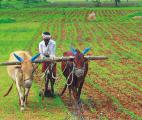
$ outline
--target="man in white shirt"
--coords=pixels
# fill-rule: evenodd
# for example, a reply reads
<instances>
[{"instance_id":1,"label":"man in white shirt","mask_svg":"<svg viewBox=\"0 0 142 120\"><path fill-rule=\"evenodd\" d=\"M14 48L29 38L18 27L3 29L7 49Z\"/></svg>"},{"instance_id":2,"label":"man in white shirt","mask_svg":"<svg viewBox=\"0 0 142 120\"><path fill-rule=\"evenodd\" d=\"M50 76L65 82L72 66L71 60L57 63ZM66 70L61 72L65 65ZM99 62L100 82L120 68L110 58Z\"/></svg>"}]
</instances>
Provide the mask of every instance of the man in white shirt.
<instances>
[{"instance_id":1,"label":"man in white shirt","mask_svg":"<svg viewBox=\"0 0 142 120\"><path fill-rule=\"evenodd\" d=\"M42 62L42 72L45 72L47 68L48 68L47 72L48 70L45 80L46 80L45 83L44 95L48 97L49 96L54 96L54 85L56 78L56 63L53 62L49 63L44 62L43 64ZM55 57L56 42L52 39L51 40L51 36L49 32L43 32L42 35L42 40L39 44L39 51L41 59L45 59L49 57L53 57L51 58ZM50 89L48 88L49 80L51 84L49 85L51 85Z\"/></svg>"},{"instance_id":2,"label":"man in white shirt","mask_svg":"<svg viewBox=\"0 0 142 120\"><path fill-rule=\"evenodd\" d=\"M56 43L52 38L51 40L51 36L49 32L43 32L42 35L42 39L43 39L39 44L39 51L41 58L42 59L46 59L48 57L55 57ZM46 63L42 63L42 72L44 72L47 68L47 64ZM56 65L55 68L56 70Z\"/></svg>"}]
</instances>

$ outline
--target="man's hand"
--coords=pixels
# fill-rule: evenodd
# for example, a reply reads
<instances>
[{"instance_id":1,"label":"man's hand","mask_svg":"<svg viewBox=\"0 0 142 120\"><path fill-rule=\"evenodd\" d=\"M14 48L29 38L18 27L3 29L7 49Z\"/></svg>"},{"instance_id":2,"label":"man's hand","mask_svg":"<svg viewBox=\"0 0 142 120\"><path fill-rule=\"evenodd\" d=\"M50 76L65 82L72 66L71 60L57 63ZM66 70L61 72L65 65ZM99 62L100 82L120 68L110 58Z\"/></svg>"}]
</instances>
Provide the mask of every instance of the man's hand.
<instances>
[{"instance_id":1,"label":"man's hand","mask_svg":"<svg viewBox=\"0 0 142 120\"><path fill-rule=\"evenodd\" d=\"M44 60L48 58L44 56L42 59Z\"/></svg>"},{"instance_id":2,"label":"man's hand","mask_svg":"<svg viewBox=\"0 0 142 120\"><path fill-rule=\"evenodd\" d=\"M47 53L43 55L47 56L45 57L49 57L49 54Z\"/></svg>"}]
</instances>

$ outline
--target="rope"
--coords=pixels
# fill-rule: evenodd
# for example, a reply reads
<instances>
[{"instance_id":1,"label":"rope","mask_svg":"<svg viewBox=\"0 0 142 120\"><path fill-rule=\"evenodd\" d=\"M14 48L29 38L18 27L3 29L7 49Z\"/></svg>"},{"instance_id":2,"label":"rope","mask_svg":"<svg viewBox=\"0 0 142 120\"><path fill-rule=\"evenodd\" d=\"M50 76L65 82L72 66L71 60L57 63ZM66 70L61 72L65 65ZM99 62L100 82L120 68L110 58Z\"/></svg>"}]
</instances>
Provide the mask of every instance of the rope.
<instances>
[{"instance_id":1,"label":"rope","mask_svg":"<svg viewBox=\"0 0 142 120\"><path fill-rule=\"evenodd\" d=\"M66 63L65 69L64 67L63 73L64 73L66 68L67 68L68 60Z\"/></svg>"},{"instance_id":2,"label":"rope","mask_svg":"<svg viewBox=\"0 0 142 120\"><path fill-rule=\"evenodd\" d=\"M67 84L66 82L67 88L73 83L73 77L74 69L75 69L73 64L73 69L72 70L67 78ZM48 70L49 72L49 67L46 67L48 68L44 71L46 72L43 72L40 76L38 75L33 75L33 77L38 76L39 76L41 80L46 76L47 72ZM62 74L61 73L59 77L55 77L52 71L52 78L57 80ZM68 62L67 62L65 67L62 73L64 73L67 67ZM69 78L72 74L72 78L70 83L68 83ZM38 70L38 68L40 64L39 64L33 72L34 73L37 68ZM39 87L42 88L42 85L44 81L43 81ZM53 67L52 68L53 70Z\"/></svg>"},{"instance_id":3,"label":"rope","mask_svg":"<svg viewBox=\"0 0 142 120\"><path fill-rule=\"evenodd\" d=\"M51 75L52 73L52 78L56 80L59 78L57 77L55 77L52 71ZM51 68L53 72L53 67L55 64L56 63L52 64L51 63Z\"/></svg>"},{"instance_id":4,"label":"rope","mask_svg":"<svg viewBox=\"0 0 142 120\"><path fill-rule=\"evenodd\" d=\"M53 74L53 71L52 73L52 78L57 80L58 78L59 77L55 77Z\"/></svg>"},{"instance_id":5,"label":"rope","mask_svg":"<svg viewBox=\"0 0 142 120\"><path fill-rule=\"evenodd\" d=\"M56 79L57 80L61 75L59 77L55 77L52 71L52 78ZM66 65L62 73L64 73L66 68L67 68L68 61L67 63L66 61ZM53 68L53 67L52 66L52 68Z\"/></svg>"},{"instance_id":6,"label":"rope","mask_svg":"<svg viewBox=\"0 0 142 120\"><path fill-rule=\"evenodd\" d=\"M74 69L74 65L73 63L73 68L69 75L67 79L67 84L66 82L67 88L73 83L73 75ZM68 81L71 74L72 74L72 78L70 83L68 85Z\"/></svg>"},{"instance_id":7,"label":"rope","mask_svg":"<svg viewBox=\"0 0 142 120\"><path fill-rule=\"evenodd\" d=\"M47 75L48 75L49 72L50 74L49 70L49 66L48 66L45 71L45 72L42 73L40 77L40 79L43 80L43 78ZM41 84L40 86L39 84L39 86L42 91L42 88L44 81L42 81ZM52 73L52 78L54 79L58 79L53 75L53 71ZM52 68L53 68L53 67L52 66ZM46 79L45 78L45 80L46 80Z\"/></svg>"}]
</instances>

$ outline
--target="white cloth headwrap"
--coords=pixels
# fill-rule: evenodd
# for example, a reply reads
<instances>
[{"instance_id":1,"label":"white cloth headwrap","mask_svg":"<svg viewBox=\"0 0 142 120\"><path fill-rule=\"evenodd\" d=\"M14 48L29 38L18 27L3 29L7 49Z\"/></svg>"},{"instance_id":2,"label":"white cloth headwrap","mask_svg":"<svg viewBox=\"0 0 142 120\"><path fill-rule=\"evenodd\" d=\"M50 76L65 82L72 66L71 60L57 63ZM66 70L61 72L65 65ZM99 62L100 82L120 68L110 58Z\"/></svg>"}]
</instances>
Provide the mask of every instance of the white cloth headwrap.
<instances>
[{"instance_id":1,"label":"white cloth headwrap","mask_svg":"<svg viewBox=\"0 0 142 120\"><path fill-rule=\"evenodd\" d=\"M51 38L51 35L46 35L42 33L42 37L47 38Z\"/></svg>"}]
</instances>

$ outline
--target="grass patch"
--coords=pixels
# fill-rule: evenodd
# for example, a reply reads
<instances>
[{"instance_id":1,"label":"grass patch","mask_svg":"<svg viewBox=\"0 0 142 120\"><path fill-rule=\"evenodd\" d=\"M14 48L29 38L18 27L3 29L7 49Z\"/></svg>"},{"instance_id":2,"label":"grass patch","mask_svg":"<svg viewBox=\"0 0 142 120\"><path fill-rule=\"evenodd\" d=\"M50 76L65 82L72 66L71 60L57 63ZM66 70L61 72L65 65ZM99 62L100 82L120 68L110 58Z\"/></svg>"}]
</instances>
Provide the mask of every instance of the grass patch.
<instances>
[{"instance_id":1,"label":"grass patch","mask_svg":"<svg viewBox=\"0 0 142 120\"><path fill-rule=\"evenodd\" d=\"M14 19L8 18L6 19L0 19L0 24L3 23L13 23L17 21Z\"/></svg>"},{"instance_id":2,"label":"grass patch","mask_svg":"<svg viewBox=\"0 0 142 120\"><path fill-rule=\"evenodd\" d=\"M141 16L142 16L142 12L136 12L134 13L129 15L128 17Z\"/></svg>"}]
</instances>

